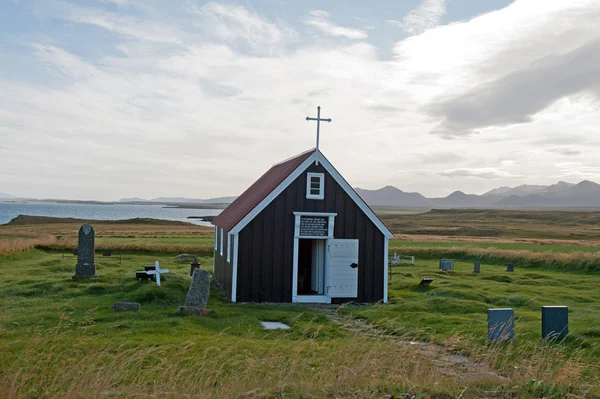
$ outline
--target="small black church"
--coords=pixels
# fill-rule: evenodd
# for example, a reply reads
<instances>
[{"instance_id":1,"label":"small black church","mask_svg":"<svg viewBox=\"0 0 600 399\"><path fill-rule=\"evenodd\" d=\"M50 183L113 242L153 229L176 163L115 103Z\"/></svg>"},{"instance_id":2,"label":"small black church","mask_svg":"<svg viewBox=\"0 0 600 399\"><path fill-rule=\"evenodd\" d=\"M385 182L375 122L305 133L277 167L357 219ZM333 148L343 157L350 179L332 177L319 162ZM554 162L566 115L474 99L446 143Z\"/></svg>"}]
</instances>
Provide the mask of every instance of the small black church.
<instances>
[{"instance_id":1,"label":"small black church","mask_svg":"<svg viewBox=\"0 0 600 399\"><path fill-rule=\"evenodd\" d=\"M393 234L316 147L273 166L213 220L215 229L214 275L231 297L232 302L280 302L333 303L351 300L362 302L387 301L388 243Z\"/></svg>"}]
</instances>

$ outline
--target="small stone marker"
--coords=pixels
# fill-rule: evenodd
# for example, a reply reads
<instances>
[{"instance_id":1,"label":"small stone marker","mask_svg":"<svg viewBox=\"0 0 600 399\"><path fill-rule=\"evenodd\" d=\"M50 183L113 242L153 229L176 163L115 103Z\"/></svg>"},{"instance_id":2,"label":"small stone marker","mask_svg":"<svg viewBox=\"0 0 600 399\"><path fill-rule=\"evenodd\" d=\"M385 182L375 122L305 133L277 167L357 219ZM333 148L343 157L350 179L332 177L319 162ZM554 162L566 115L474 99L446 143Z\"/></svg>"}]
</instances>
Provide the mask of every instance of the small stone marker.
<instances>
[{"instance_id":1,"label":"small stone marker","mask_svg":"<svg viewBox=\"0 0 600 399\"><path fill-rule=\"evenodd\" d=\"M103 253L103 257L111 257L112 255L112 251L110 250L104 250Z\"/></svg>"},{"instance_id":2,"label":"small stone marker","mask_svg":"<svg viewBox=\"0 0 600 399\"><path fill-rule=\"evenodd\" d=\"M441 259L439 263L439 270L446 271L454 271L454 265L453 260L447 259Z\"/></svg>"},{"instance_id":3,"label":"small stone marker","mask_svg":"<svg viewBox=\"0 0 600 399\"><path fill-rule=\"evenodd\" d=\"M434 280L434 278L423 278L420 283L419 285L421 286L425 286L425 285L429 286Z\"/></svg>"},{"instance_id":4,"label":"small stone marker","mask_svg":"<svg viewBox=\"0 0 600 399\"><path fill-rule=\"evenodd\" d=\"M191 283L186 296L185 305L178 308L178 313L183 314L190 314L194 315L201 314L206 308L210 291L210 273L207 271L199 268L194 270Z\"/></svg>"},{"instance_id":5,"label":"small stone marker","mask_svg":"<svg viewBox=\"0 0 600 399\"><path fill-rule=\"evenodd\" d=\"M117 302L113 304L112 309L114 311L131 311L138 312L140 309L140 304L136 302Z\"/></svg>"},{"instance_id":6,"label":"small stone marker","mask_svg":"<svg viewBox=\"0 0 600 399\"><path fill-rule=\"evenodd\" d=\"M512 263L511 263L507 264L507 266L506 271L509 272L514 272L515 265Z\"/></svg>"},{"instance_id":7,"label":"small stone marker","mask_svg":"<svg viewBox=\"0 0 600 399\"><path fill-rule=\"evenodd\" d=\"M280 322L264 322L262 321L260 322L264 329L268 330L285 329L290 329L290 326Z\"/></svg>"},{"instance_id":8,"label":"small stone marker","mask_svg":"<svg viewBox=\"0 0 600 399\"><path fill-rule=\"evenodd\" d=\"M474 265L473 273L480 273L480 261L476 261L475 260Z\"/></svg>"},{"instance_id":9,"label":"small stone marker","mask_svg":"<svg viewBox=\"0 0 600 399\"><path fill-rule=\"evenodd\" d=\"M542 338L547 340L552 339L562 339L568 335L568 306L542 306Z\"/></svg>"},{"instance_id":10,"label":"small stone marker","mask_svg":"<svg viewBox=\"0 0 600 399\"><path fill-rule=\"evenodd\" d=\"M506 342L514 339L514 310L511 308L504 308L500 309L488 309L488 340L496 342Z\"/></svg>"},{"instance_id":11,"label":"small stone marker","mask_svg":"<svg viewBox=\"0 0 600 399\"><path fill-rule=\"evenodd\" d=\"M197 269L198 269L201 264L202 263L198 262L197 257L195 257L193 262L190 263L190 276L193 276L194 270Z\"/></svg>"},{"instance_id":12,"label":"small stone marker","mask_svg":"<svg viewBox=\"0 0 600 399\"><path fill-rule=\"evenodd\" d=\"M146 274L151 275L155 275L157 287L161 285L161 274L163 273L167 273L170 271L167 269L160 269L159 262L159 261L155 261L154 270L148 270L147 269Z\"/></svg>"},{"instance_id":13,"label":"small stone marker","mask_svg":"<svg viewBox=\"0 0 600 399\"><path fill-rule=\"evenodd\" d=\"M97 277L96 272L96 267L94 261L95 242L94 231L91 225L85 224L80 227L78 238L78 259L75 274L71 279L83 279Z\"/></svg>"}]
</instances>

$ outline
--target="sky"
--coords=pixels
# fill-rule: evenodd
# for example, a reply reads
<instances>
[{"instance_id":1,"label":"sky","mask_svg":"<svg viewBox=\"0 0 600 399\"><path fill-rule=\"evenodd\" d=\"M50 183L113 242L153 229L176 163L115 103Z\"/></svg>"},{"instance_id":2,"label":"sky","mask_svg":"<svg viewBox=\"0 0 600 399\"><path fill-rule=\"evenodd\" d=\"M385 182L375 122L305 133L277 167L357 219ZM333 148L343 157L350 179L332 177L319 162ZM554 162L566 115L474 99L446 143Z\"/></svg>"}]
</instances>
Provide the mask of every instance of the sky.
<instances>
[{"instance_id":1,"label":"sky","mask_svg":"<svg viewBox=\"0 0 600 399\"><path fill-rule=\"evenodd\" d=\"M596 0L396 0L392 1L314 0L197 1L193 0L0 0L0 191L22 197L111 200L135 196L144 198L167 197L207 198L240 194L273 164L315 146L316 126L304 118L316 116L316 106L322 106L322 117L333 119L321 127L320 149L352 186L373 189L389 185L431 197L445 196L455 190L478 194L497 187L600 179L600 2Z\"/></svg>"}]
</instances>

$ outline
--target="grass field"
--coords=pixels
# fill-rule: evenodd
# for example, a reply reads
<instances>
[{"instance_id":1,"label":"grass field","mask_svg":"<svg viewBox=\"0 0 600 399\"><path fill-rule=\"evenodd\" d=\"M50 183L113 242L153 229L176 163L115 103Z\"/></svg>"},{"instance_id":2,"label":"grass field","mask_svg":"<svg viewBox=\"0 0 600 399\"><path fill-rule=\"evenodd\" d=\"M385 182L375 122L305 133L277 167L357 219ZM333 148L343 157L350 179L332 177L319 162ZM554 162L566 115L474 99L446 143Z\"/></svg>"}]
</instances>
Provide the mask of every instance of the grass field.
<instances>
[{"instance_id":1,"label":"grass field","mask_svg":"<svg viewBox=\"0 0 600 399\"><path fill-rule=\"evenodd\" d=\"M68 250L63 260L61 248L72 248L81 222L53 223L39 219L40 224L23 223L0 227L0 351L0 397L270 397L521 398L600 397L600 273L594 263L598 254L591 235L581 246L558 231L555 238L537 239L513 237L457 237L450 243L446 237L411 236L422 241L391 240L390 251L417 253L417 264L393 267L390 284L390 304L319 306L268 304L231 304L212 288L208 317L179 317L175 309L183 304L190 279L188 262L178 263L177 253L199 254L203 269L212 270L212 229L184 224L94 222L98 248L124 249L123 258L96 256L98 280L71 281L76 259ZM488 344L486 338L486 309L512 306L516 316L516 340L508 344ZM548 343L540 339L542 305L568 305L570 310L570 335L565 341ZM156 260L171 271L161 287L134 280L134 271ZM143 304L140 313L114 313L109 309L114 301L133 300ZM260 327L259 321L285 321L291 330L267 332ZM455 257L455 272L438 272L437 261L441 257ZM506 260L520 258L514 273L504 272ZM481 274L471 273L473 259L483 259ZM418 287L421 277L435 277L431 288Z\"/></svg>"}]
</instances>

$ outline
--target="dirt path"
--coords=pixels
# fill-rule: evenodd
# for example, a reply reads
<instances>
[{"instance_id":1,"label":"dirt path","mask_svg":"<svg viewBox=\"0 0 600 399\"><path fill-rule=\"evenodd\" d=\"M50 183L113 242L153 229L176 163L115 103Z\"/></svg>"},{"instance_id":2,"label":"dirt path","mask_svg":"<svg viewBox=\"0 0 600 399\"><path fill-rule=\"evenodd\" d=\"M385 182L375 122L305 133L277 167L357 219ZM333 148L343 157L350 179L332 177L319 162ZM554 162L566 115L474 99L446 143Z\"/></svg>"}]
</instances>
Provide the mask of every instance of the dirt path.
<instances>
[{"instance_id":1,"label":"dirt path","mask_svg":"<svg viewBox=\"0 0 600 399\"><path fill-rule=\"evenodd\" d=\"M397 345L410 347L419 354L430 360L432 364L436 366L442 375L468 381L492 380L502 384L508 382L507 378L499 375L491 370L487 365L476 362L463 355L453 354L441 346L426 342L401 340L394 336L386 333L377 328L376 326L361 319L355 319L342 315L338 311L339 307L334 305L317 305L313 308L326 316L334 323L349 331L365 337L387 340Z\"/></svg>"}]
</instances>

